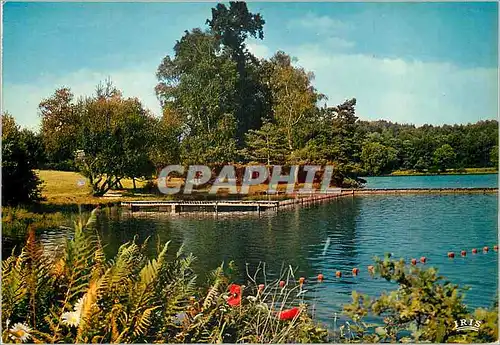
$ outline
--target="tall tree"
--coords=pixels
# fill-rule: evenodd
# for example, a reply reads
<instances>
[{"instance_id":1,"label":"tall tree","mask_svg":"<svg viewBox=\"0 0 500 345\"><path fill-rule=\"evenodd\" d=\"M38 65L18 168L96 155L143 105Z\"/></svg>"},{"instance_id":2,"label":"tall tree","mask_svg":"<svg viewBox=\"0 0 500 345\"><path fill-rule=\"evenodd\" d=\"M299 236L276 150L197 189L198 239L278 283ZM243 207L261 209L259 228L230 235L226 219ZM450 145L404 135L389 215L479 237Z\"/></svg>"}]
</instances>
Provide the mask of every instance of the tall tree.
<instances>
[{"instance_id":1,"label":"tall tree","mask_svg":"<svg viewBox=\"0 0 500 345\"><path fill-rule=\"evenodd\" d=\"M361 160L362 160L364 169L370 174L377 175L391 171L397 158L397 152L394 148L386 146L382 144L377 142L367 141L363 146L361 154Z\"/></svg>"},{"instance_id":2,"label":"tall tree","mask_svg":"<svg viewBox=\"0 0 500 345\"><path fill-rule=\"evenodd\" d=\"M196 28L186 32L174 47L174 56L165 56L157 71L158 85L155 89L165 111L176 113L182 119L181 152L183 162L189 160L201 151L211 150L206 141L218 141L232 146L234 141L240 148L243 144L244 134L250 129L260 127L262 118L267 111L268 105L265 88L260 79L258 60L249 52L245 44L247 37L262 38L264 21L259 14L250 14L245 2L230 2L228 7L219 3L212 11L212 18L207 20L208 30ZM234 130L230 144L227 138L221 141L221 137L227 137L227 126L223 126L221 133L218 124L234 122ZM226 156L229 151L223 152L220 147L216 152L224 153L224 160L237 158Z\"/></svg>"},{"instance_id":3,"label":"tall tree","mask_svg":"<svg viewBox=\"0 0 500 345\"><path fill-rule=\"evenodd\" d=\"M122 178L149 177L154 173L154 166L151 156L155 134L155 120L136 98L124 98L121 93L109 80L97 87L95 95L73 101L73 95L69 89L58 89L52 97L42 102L40 106L42 114L42 135L48 151L58 153L64 152L64 156L74 161L82 174L88 178L92 186L94 195L101 196L111 188L119 184Z\"/></svg>"},{"instance_id":4,"label":"tall tree","mask_svg":"<svg viewBox=\"0 0 500 345\"><path fill-rule=\"evenodd\" d=\"M283 52L279 51L264 65L271 92L273 117L277 124L285 130L289 150L292 151L297 148L294 142L294 137L298 127L304 124L306 118L315 114L316 102L323 96L318 94L312 84L314 77L313 73L307 72L302 68L292 66L292 59Z\"/></svg>"},{"instance_id":5,"label":"tall tree","mask_svg":"<svg viewBox=\"0 0 500 345\"><path fill-rule=\"evenodd\" d=\"M11 115L4 113L2 116L2 194L2 205L12 205L36 202L41 199L41 183L34 171L35 163L31 158L28 148L23 140L21 131Z\"/></svg>"},{"instance_id":6,"label":"tall tree","mask_svg":"<svg viewBox=\"0 0 500 345\"><path fill-rule=\"evenodd\" d=\"M199 156L198 164L208 163L206 157L211 161L218 159L231 160L235 158L226 156L233 151L223 149L233 146L234 136L234 129L237 125L234 116L234 103L237 77L236 64L227 56L223 55L222 48L214 36L195 28L192 32L187 32L174 47L175 54L174 58L165 57L157 72L159 83L156 88L157 94L162 104L165 114L174 118L181 132L180 139L180 152L182 161L189 162ZM224 157L202 154L214 149L213 145L223 145L215 148L216 152L223 153Z\"/></svg>"},{"instance_id":7,"label":"tall tree","mask_svg":"<svg viewBox=\"0 0 500 345\"><path fill-rule=\"evenodd\" d=\"M196 135L217 130L216 123L225 113L232 113L236 79L237 75L235 63L227 57L221 56L222 50L217 40L211 34L203 32L198 28L184 34L174 47L175 57L166 56L158 68L157 75L159 82L156 88L157 95L166 111L175 113L180 116L183 123L184 135Z\"/></svg>"},{"instance_id":8,"label":"tall tree","mask_svg":"<svg viewBox=\"0 0 500 345\"><path fill-rule=\"evenodd\" d=\"M80 119L75 110L74 96L69 88L60 88L55 91L53 95L48 98L41 101L39 105L39 109L42 119L41 134L47 156L48 161L52 163L57 167L63 165L67 167L72 165L74 153L77 142L76 137L77 129L81 126Z\"/></svg>"},{"instance_id":9,"label":"tall tree","mask_svg":"<svg viewBox=\"0 0 500 345\"><path fill-rule=\"evenodd\" d=\"M260 13L254 14L249 11L245 2L229 2L229 7L219 3L212 10L212 18L206 21L211 31L223 48L224 54L228 55L236 65L237 77L234 104L235 104L234 113L238 124L236 133L239 146L243 143L244 134L250 129L255 129L261 126L261 119L268 110L266 87L261 82L259 72L258 60L247 49L245 42L249 37L262 40L264 36L263 29L265 22Z\"/></svg>"},{"instance_id":10,"label":"tall tree","mask_svg":"<svg viewBox=\"0 0 500 345\"><path fill-rule=\"evenodd\" d=\"M453 167L453 163L456 157L456 155L452 147L448 144L445 144L440 147L434 151L433 158L434 163L438 168L439 169L443 171L449 168Z\"/></svg>"},{"instance_id":11,"label":"tall tree","mask_svg":"<svg viewBox=\"0 0 500 345\"><path fill-rule=\"evenodd\" d=\"M280 128L274 124L267 122L259 130L250 130L246 135L246 141L247 147L242 152L245 157L250 160L265 163L268 165L275 164L283 164L285 161L287 156L288 150L285 133Z\"/></svg>"},{"instance_id":12,"label":"tall tree","mask_svg":"<svg viewBox=\"0 0 500 345\"><path fill-rule=\"evenodd\" d=\"M88 178L92 186L94 195L100 196L118 184L124 177L151 177L154 171L154 166L149 157L153 141L150 116L137 98L123 98L121 92L113 86L110 81L105 84L98 86L95 97L88 97L78 103L77 108L82 124L78 132L78 148L76 157L80 171Z\"/></svg>"}]
</instances>

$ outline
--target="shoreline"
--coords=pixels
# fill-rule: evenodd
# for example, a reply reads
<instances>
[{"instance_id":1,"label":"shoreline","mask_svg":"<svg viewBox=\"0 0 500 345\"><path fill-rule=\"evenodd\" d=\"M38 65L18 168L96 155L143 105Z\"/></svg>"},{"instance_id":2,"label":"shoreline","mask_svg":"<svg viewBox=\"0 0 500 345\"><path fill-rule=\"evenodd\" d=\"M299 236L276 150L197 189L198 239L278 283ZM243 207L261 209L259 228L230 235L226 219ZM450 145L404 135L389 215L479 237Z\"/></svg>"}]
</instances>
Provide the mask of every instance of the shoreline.
<instances>
[{"instance_id":1,"label":"shoreline","mask_svg":"<svg viewBox=\"0 0 500 345\"><path fill-rule=\"evenodd\" d=\"M493 187L470 187L468 188L414 188L400 189L384 188L362 189L354 189L353 191L354 195L386 194L474 194L481 193L485 194L498 193L499 188Z\"/></svg>"},{"instance_id":2,"label":"shoreline","mask_svg":"<svg viewBox=\"0 0 500 345\"><path fill-rule=\"evenodd\" d=\"M389 173L391 174L387 174L372 176L366 176L369 177L384 177L419 176L429 176L452 175L479 175L498 174L498 169L494 168L466 168L465 171L456 171L434 172L421 172L410 170L399 170Z\"/></svg>"}]
</instances>

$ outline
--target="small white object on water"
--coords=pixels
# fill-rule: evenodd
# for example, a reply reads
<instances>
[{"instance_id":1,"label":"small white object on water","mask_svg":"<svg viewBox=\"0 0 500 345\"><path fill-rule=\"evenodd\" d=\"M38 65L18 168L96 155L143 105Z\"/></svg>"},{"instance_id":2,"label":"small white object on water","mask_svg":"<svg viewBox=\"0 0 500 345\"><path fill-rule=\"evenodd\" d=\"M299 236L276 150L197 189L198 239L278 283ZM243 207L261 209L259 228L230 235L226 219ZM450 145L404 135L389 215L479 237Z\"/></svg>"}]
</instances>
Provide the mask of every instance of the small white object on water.
<instances>
[{"instance_id":1,"label":"small white object on water","mask_svg":"<svg viewBox=\"0 0 500 345\"><path fill-rule=\"evenodd\" d=\"M324 256L325 255L328 248L330 244L330 237L328 237L325 244L322 255Z\"/></svg>"},{"instance_id":2,"label":"small white object on water","mask_svg":"<svg viewBox=\"0 0 500 345\"><path fill-rule=\"evenodd\" d=\"M303 294L304 294L309 290L303 290L299 292L296 296L297 297L298 297Z\"/></svg>"},{"instance_id":3,"label":"small white object on water","mask_svg":"<svg viewBox=\"0 0 500 345\"><path fill-rule=\"evenodd\" d=\"M86 180L84 179L80 179L77 181L77 185L80 187L84 186L86 184Z\"/></svg>"}]
</instances>

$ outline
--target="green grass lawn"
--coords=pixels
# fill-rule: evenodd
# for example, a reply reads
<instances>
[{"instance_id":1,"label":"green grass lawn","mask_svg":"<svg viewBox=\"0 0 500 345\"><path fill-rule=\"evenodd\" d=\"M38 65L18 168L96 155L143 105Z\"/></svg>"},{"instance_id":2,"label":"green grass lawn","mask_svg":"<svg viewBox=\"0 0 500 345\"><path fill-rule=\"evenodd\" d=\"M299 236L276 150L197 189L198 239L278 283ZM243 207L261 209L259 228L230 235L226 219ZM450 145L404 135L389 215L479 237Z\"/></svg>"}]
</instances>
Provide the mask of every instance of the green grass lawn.
<instances>
[{"instance_id":1,"label":"green grass lawn","mask_svg":"<svg viewBox=\"0 0 500 345\"><path fill-rule=\"evenodd\" d=\"M127 196L119 198L103 197L96 197L92 196L92 189L88 180L80 174L76 172L72 172L48 170L38 170L36 172L43 183L42 192L44 199L43 203L54 204L99 204L97 203L131 199ZM131 179L125 179L121 181L124 188L123 193L127 194L133 193L133 184ZM144 186L144 182L136 181L136 187L139 189ZM78 185L79 181L86 181L83 186Z\"/></svg>"}]
</instances>

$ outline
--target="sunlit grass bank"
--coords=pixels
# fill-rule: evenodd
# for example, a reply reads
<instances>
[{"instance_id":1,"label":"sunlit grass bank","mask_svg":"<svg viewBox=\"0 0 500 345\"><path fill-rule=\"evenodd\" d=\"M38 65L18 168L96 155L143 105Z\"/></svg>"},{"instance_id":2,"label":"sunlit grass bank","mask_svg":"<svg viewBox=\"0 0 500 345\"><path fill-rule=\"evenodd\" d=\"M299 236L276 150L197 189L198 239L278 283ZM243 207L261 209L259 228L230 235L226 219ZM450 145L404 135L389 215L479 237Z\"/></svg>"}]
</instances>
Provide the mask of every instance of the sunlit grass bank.
<instances>
[{"instance_id":1,"label":"sunlit grass bank","mask_svg":"<svg viewBox=\"0 0 500 345\"><path fill-rule=\"evenodd\" d=\"M106 201L121 200L121 198L105 197L107 198L92 196L92 189L87 179L77 172L72 172L48 170L38 170L37 174L43 182L42 196L45 198L44 203L61 204L98 204ZM123 193L133 192L133 183L131 179L123 179L122 184L124 188ZM136 187L139 189L144 186L144 181L136 181Z\"/></svg>"}]
</instances>

